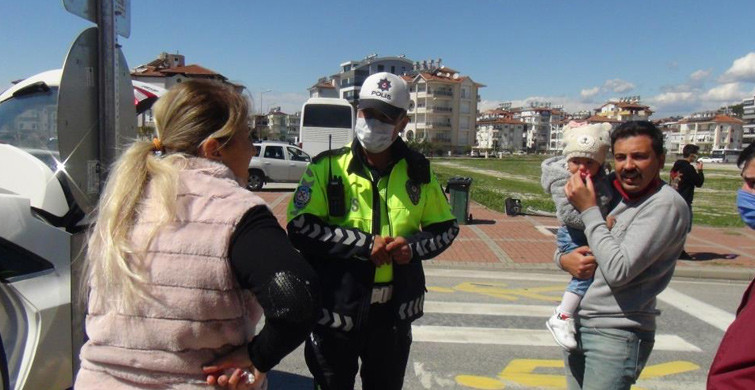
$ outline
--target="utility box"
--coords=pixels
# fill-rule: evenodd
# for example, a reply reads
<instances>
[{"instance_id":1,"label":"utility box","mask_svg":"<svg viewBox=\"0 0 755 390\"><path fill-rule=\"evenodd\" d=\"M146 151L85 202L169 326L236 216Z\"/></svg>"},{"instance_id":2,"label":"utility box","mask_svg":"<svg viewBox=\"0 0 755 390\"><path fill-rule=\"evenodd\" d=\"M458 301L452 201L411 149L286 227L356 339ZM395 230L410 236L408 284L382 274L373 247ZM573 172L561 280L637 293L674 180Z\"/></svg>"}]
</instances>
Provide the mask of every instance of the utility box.
<instances>
[{"instance_id":1,"label":"utility box","mask_svg":"<svg viewBox=\"0 0 755 390\"><path fill-rule=\"evenodd\" d=\"M452 214L455 216L459 224L466 224L472 220L471 216L469 213L469 197L472 178L460 177L453 177L447 180L446 192L450 194L450 202Z\"/></svg>"}]
</instances>

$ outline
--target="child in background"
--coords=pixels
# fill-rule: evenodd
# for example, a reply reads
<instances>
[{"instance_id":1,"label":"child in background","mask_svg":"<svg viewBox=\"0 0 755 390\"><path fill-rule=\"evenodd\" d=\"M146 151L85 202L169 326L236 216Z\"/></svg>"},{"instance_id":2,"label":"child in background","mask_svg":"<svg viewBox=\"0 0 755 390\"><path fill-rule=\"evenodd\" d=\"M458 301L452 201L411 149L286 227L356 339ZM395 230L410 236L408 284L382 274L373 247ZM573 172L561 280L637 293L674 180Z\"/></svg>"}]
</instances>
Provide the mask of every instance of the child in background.
<instances>
[{"instance_id":1,"label":"child in background","mask_svg":"<svg viewBox=\"0 0 755 390\"><path fill-rule=\"evenodd\" d=\"M567 200L564 190L564 186L572 174L579 172L583 180L592 180L598 198L597 202L605 218L611 208L612 194L613 190L605 172L604 165L610 144L610 135L611 125L606 123L598 124L589 124L572 121L564 127L564 144L563 155L549 158L543 161L541 183L546 192L551 194L555 204L560 225L557 234L557 245L561 253L568 253L581 246L588 245L584 230L585 226L581 219L580 214ZM577 348L574 319L581 300L593 280L572 278L563 296L562 301L546 323L556 342L567 351Z\"/></svg>"}]
</instances>

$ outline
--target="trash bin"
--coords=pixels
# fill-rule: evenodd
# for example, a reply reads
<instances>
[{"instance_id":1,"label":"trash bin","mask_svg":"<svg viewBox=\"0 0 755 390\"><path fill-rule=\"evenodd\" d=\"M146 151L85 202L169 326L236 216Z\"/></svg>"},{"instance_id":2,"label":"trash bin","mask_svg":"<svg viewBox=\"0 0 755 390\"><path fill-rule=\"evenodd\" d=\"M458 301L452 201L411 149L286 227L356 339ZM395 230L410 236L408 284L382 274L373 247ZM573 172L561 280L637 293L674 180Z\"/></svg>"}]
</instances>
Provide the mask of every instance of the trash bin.
<instances>
[{"instance_id":1,"label":"trash bin","mask_svg":"<svg viewBox=\"0 0 755 390\"><path fill-rule=\"evenodd\" d=\"M472 178L460 177L451 177L447 183L446 192L450 194L450 203L452 213L460 224L466 224L472 219L469 213L469 193L472 181Z\"/></svg>"}]
</instances>

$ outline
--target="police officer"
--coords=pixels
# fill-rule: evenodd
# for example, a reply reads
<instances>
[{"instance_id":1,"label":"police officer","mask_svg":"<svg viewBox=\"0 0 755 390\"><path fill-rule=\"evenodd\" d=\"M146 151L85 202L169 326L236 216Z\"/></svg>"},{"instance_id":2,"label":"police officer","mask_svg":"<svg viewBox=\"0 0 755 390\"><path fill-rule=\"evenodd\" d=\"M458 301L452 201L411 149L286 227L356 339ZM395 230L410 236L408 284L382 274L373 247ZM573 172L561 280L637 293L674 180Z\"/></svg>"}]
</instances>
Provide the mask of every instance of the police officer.
<instances>
[{"instance_id":1,"label":"police officer","mask_svg":"<svg viewBox=\"0 0 755 390\"><path fill-rule=\"evenodd\" d=\"M411 322L422 316L426 280L420 260L433 258L450 246L460 230L440 186L431 171L429 161L421 154L408 148L398 135L409 121L407 111L411 103L406 82L394 74L383 72L368 77L361 88L354 142L340 149L327 151L315 157L305 173L288 207L288 233L292 242L312 265L321 279L323 307L318 323L305 346L306 362L319 388L332 390L353 389L360 359L363 389L401 389L411 343Z\"/></svg>"}]
</instances>

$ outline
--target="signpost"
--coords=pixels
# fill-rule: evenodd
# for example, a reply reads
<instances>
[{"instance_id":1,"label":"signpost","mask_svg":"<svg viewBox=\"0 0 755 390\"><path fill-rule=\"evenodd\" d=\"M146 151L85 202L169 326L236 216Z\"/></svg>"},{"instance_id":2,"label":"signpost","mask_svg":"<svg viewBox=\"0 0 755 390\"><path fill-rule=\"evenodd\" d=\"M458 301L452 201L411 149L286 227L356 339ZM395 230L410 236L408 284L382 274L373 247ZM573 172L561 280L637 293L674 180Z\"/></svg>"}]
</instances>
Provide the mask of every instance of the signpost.
<instances>
[{"instance_id":1,"label":"signpost","mask_svg":"<svg viewBox=\"0 0 755 390\"><path fill-rule=\"evenodd\" d=\"M95 163L90 162L87 169L90 176L95 173L99 173L98 194L105 182L107 175L107 167L115 161L118 144L125 134L125 130L131 127L135 129L135 122L132 127L129 122L135 121L135 115L122 116L122 112L117 108L124 106L121 102L121 96L126 96L128 101L132 103L132 98L128 98L119 87L126 84L119 79L125 74L129 81L127 88L130 94L132 90L128 68L125 61L119 61L122 54L116 43L116 34L125 37L130 36L130 0L63 0L64 8L74 14L97 24L97 42L96 49L97 57L96 72L92 72L96 77L98 89L98 134L96 138L99 144L97 158ZM89 187L93 182L89 180ZM128 121L122 124L122 120Z\"/></svg>"}]
</instances>

